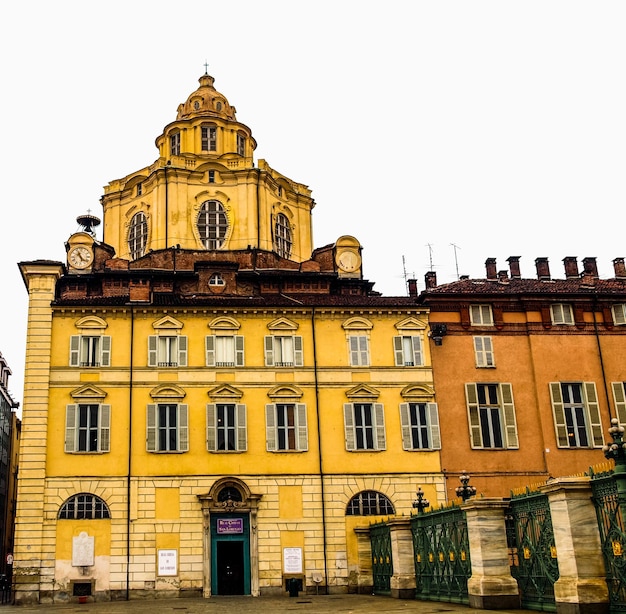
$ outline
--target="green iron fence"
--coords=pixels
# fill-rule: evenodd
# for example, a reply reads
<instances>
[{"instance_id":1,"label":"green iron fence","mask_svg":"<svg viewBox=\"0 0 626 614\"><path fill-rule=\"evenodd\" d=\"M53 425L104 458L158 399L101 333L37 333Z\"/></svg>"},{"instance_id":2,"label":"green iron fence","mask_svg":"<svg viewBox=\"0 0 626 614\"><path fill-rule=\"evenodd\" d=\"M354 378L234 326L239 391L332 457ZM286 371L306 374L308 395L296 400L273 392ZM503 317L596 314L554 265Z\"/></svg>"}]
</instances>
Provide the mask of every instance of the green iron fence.
<instances>
[{"instance_id":1,"label":"green iron fence","mask_svg":"<svg viewBox=\"0 0 626 614\"><path fill-rule=\"evenodd\" d=\"M411 526L414 550L414 556L416 575L416 598L421 599L456 602L467 604L469 600L467 583L471 573L471 565L469 553L469 544L465 512L456 506L423 513L411 517Z\"/></svg>"},{"instance_id":2,"label":"green iron fence","mask_svg":"<svg viewBox=\"0 0 626 614\"><path fill-rule=\"evenodd\" d=\"M602 551L605 564L607 583L609 596L610 612L615 613L626 613L626 536L623 519L619 505L617 484L612 469L600 472L590 469L592 493L598 521Z\"/></svg>"},{"instance_id":3,"label":"green iron fence","mask_svg":"<svg viewBox=\"0 0 626 614\"><path fill-rule=\"evenodd\" d=\"M393 574L393 566L390 527L385 523L370 525L370 534L372 557L373 591L376 594L389 594L391 590L391 578Z\"/></svg>"},{"instance_id":4,"label":"green iron fence","mask_svg":"<svg viewBox=\"0 0 626 614\"><path fill-rule=\"evenodd\" d=\"M547 495L528 490L524 493L512 496L506 516L507 538L511 564L511 574L516 579L520 593L522 608L543 611L556 611L554 584L559 577L558 564L551 517Z\"/></svg>"}]
</instances>

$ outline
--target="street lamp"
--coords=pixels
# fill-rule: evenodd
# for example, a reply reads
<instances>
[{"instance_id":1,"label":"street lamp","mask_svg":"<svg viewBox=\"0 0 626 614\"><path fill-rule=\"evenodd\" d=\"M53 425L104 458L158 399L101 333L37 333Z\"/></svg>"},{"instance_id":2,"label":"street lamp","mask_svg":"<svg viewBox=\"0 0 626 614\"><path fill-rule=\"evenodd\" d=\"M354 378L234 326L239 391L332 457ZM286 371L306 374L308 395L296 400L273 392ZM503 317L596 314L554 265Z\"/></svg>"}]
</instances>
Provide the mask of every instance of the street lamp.
<instances>
[{"instance_id":1,"label":"street lamp","mask_svg":"<svg viewBox=\"0 0 626 614\"><path fill-rule=\"evenodd\" d=\"M464 469L459 479L462 485L456 488L456 495L461 498L464 502L476 494L476 487L469 485L470 477Z\"/></svg>"},{"instance_id":2,"label":"street lamp","mask_svg":"<svg viewBox=\"0 0 626 614\"><path fill-rule=\"evenodd\" d=\"M412 504L413 508L417 509L418 514L425 512L423 511L430 506L428 499L426 499L422 490L421 487L418 487L417 494L416 492L417 498Z\"/></svg>"}]
</instances>

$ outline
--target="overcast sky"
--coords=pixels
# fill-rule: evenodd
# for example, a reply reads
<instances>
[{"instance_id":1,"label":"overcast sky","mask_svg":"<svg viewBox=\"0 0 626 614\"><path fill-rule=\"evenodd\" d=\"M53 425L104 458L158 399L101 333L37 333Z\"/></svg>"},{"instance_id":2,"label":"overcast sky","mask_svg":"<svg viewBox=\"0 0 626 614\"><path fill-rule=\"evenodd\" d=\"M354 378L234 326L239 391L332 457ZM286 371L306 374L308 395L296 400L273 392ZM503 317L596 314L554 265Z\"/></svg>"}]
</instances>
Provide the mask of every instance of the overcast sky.
<instances>
[{"instance_id":1,"label":"overcast sky","mask_svg":"<svg viewBox=\"0 0 626 614\"><path fill-rule=\"evenodd\" d=\"M458 274L484 278L486 257L496 257L498 269L506 269L508 256L521 256L522 276L535 277L534 258L548 256L553 277L563 277L562 258L596 256L601 277L613 276L612 258L625 256L626 3L622 1L497 1L241 0L237 2L136 0L98 2L55 0L2 2L1 13L2 218L0 224L0 350L13 370L9 390L21 404L28 297L16 263L36 259L65 260L64 242L78 227L75 217L88 211L100 217L103 185L152 163L158 154L154 141L198 83L207 61L217 89L237 108L237 119L250 127L258 144L254 159L264 158L278 171L314 190L314 246L330 244L343 234L354 235L364 245L363 272L386 295L406 295L405 278L417 277L421 291L425 272L433 267L440 283L454 281Z\"/></svg>"}]
</instances>

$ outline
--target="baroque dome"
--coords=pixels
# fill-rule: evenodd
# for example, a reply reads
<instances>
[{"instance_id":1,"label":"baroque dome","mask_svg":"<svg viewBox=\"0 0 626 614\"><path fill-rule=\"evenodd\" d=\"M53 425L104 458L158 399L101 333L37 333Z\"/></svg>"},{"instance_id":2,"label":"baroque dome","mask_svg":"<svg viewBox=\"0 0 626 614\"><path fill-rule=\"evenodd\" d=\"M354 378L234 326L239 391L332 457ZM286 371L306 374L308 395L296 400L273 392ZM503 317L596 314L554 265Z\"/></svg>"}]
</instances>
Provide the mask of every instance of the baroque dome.
<instances>
[{"instance_id":1,"label":"baroque dome","mask_svg":"<svg viewBox=\"0 0 626 614\"><path fill-rule=\"evenodd\" d=\"M200 87L189 95L185 103L179 105L177 112L177 120L190 119L196 117L217 117L228 120L236 121L236 111L235 107L230 105L226 97L214 88L214 78L206 73L199 78Z\"/></svg>"}]
</instances>

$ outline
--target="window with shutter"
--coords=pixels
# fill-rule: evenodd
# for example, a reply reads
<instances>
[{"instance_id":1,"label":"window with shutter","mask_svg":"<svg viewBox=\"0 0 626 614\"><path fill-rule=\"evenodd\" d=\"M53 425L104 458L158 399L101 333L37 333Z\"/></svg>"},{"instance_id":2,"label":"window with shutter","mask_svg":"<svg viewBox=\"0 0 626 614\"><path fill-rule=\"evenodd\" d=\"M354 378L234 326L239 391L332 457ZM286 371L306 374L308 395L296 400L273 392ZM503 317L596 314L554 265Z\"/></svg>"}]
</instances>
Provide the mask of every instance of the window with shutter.
<instances>
[{"instance_id":1,"label":"window with shutter","mask_svg":"<svg viewBox=\"0 0 626 614\"><path fill-rule=\"evenodd\" d=\"M518 449L518 439L512 388L511 384L505 383L468 383L465 385L471 446L476 449L485 448L491 448Z\"/></svg>"},{"instance_id":2,"label":"window with shutter","mask_svg":"<svg viewBox=\"0 0 626 614\"><path fill-rule=\"evenodd\" d=\"M558 447L591 447L598 448L604 446L604 440L595 383L591 382L553 382L549 384Z\"/></svg>"}]
</instances>

